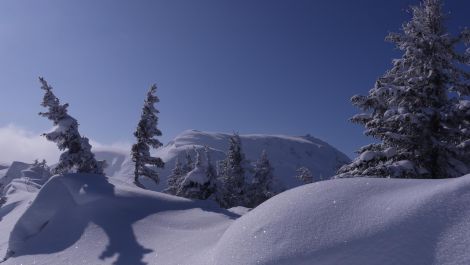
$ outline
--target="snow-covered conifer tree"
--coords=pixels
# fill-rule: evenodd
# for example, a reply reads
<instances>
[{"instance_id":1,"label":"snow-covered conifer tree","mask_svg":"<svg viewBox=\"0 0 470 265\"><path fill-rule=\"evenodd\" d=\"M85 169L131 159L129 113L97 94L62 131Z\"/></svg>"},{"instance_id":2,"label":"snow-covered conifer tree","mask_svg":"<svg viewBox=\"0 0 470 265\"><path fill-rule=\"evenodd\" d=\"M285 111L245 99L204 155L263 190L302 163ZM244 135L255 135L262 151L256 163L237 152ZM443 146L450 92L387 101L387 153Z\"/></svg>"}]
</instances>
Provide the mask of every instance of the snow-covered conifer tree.
<instances>
[{"instance_id":1,"label":"snow-covered conifer tree","mask_svg":"<svg viewBox=\"0 0 470 265\"><path fill-rule=\"evenodd\" d=\"M182 183L178 192L178 195L183 197L195 199L199 199L203 200L208 198L213 194L215 187L216 176L212 165L211 164L210 157L206 146L204 152L205 153L204 160L200 150L195 148L196 156L194 167L191 171L187 173Z\"/></svg>"},{"instance_id":2,"label":"snow-covered conifer tree","mask_svg":"<svg viewBox=\"0 0 470 265\"><path fill-rule=\"evenodd\" d=\"M149 89L142 111L141 118L134 133L137 141L132 147L132 159L135 163L134 176L134 183L138 186L144 188L139 179L140 176L148 177L158 185L159 177L155 167L160 168L164 168L164 163L162 159L158 157L152 157L150 153L150 148L154 148L156 149L162 146L162 143L155 137L162 135L161 131L157 128L158 120L157 114L160 112L155 107L155 103L159 102L158 98L155 94L158 87L154 84Z\"/></svg>"},{"instance_id":3,"label":"snow-covered conifer tree","mask_svg":"<svg viewBox=\"0 0 470 265\"><path fill-rule=\"evenodd\" d=\"M296 178L300 180L304 183L306 184L313 183L314 179L313 180L313 176L311 172L308 168L304 167L301 167L296 170L297 171L297 175Z\"/></svg>"},{"instance_id":4,"label":"snow-covered conifer tree","mask_svg":"<svg viewBox=\"0 0 470 265\"><path fill-rule=\"evenodd\" d=\"M185 155L185 163L183 165L183 170L184 174L185 174L193 170L195 166L195 162L193 160L191 155L189 151L186 150ZM197 152L196 153L197 155ZM196 162L197 164L197 161Z\"/></svg>"},{"instance_id":5,"label":"snow-covered conifer tree","mask_svg":"<svg viewBox=\"0 0 470 265\"><path fill-rule=\"evenodd\" d=\"M270 198L275 195L275 193L272 188L273 176L273 169L269 161L267 154L264 149L259 159L256 163L254 170L254 174L252 179L252 183L250 184L247 192L248 206L251 207L255 207Z\"/></svg>"},{"instance_id":6,"label":"snow-covered conifer tree","mask_svg":"<svg viewBox=\"0 0 470 265\"><path fill-rule=\"evenodd\" d=\"M235 134L229 138L229 149L225 159L222 164L222 171L219 175L217 185L217 190L216 199L221 206L221 207L228 208L245 204L245 173L242 165L244 160L244 156L241 149L241 141L239 135Z\"/></svg>"},{"instance_id":7,"label":"snow-covered conifer tree","mask_svg":"<svg viewBox=\"0 0 470 265\"><path fill-rule=\"evenodd\" d=\"M204 197L207 198L211 196L216 191L217 179L217 174L215 169L212 163L212 160L210 154L210 150L208 146L204 146L204 152L206 160L206 169L207 183L205 186Z\"/></svg>"},{"instance_id":8,"label":"snow-covered conifer tree","mask_svg":"<svg viewBox=\"0 0 470 265\"><path fill-rule=\"evenodd\" d=\"M173 169L172 168L172 173L168 178L167 182L168 186L165 190L165 192L173 195L177 195L177 193L180 188L181 183L183 180L185 175L184 174L183 168L179 158L177 157L175 160L175 165Z\"/></svg>"},{"instance_id":9,"label":"snow-covered conifer tree","mask_svg":"<svg viewBox=\"0 0 470 265\"><path fill-rule=\"evenodd\" d=\"M363 147L357 152L361 155L350 164L343 166L339 171L339 177L360 176L395 177L400 178L444 178L460 176L469 172L469 161L470 155L468 141L470 134L469 120L463 118L464 114L461 108L470 105L465 99L470 93L470 74L462 69L461 64L470 64L470 50L463 53L456 49L457 45L470 44L470 33L467 29L455 37L451 36L444 27L444 18L441 0L424 0L421 5L412 7L412 20L403 25L402 33L392 33L386 38L397 46L403 53L402 57L394 60L392 68L379 78L367 96L354 96L351 102L365 112L352 117L352 121L364 125L366 129L365 134L373 137L379 141Z\"/></svg>"},{"instance_id":10,"label":"snow-covered conifer tree","mask_svg":"<svg viewBox=\"0 0 470 265\"><path fill-rule=\"evenodd\" d=\"M41 178L45 180L50 178L51 176L51 171L45 159L44 159L40 162L36 159L33 164L30 168L29 170L30 170L36 174L36 175L41 176Z\"/></svg>"},{"instance_id":11,"label":"snow-covered conifer tree","mask_svg":"<svg viewBox=\"0 0 470 265\"><path fill-rule=\"evenodd\" d=\"M91 146L89 143L88 138L80 136L78 129L78 124L77 120L67 114L68 103L60 105L59 99L52 93L52 88L43 78L39 78L42 85L41 87L45 92L42 104L42 106L48 108L48 112L41 112L38 114L52 121L55 126L51 132L43 134L49 141L55 142L61 151L68 150L60 155L59 162L55 168L53 173L60 174L75 171L79 173L84 173L103 174L103 162L95 160L94 154L91 151Z\"/></svg>"},{"instance_id":12,"label":"snow-covered conifer tree","mask_svg":"<svg viewBox=\"0 0 470 265\"><path fill-rule=\"evenodd\" d=\"M203 163L201 154L199 150L193 147L196 154L195 158L195 162L191 165L192 160L188 151L186 154L186 160L185 171L189 170L189 172L184 172L186 173L183 180L180 185L177 195L187 198L198 199L202 199L202 187L206 181L205 170Z\"/></svg>"}]
</instances>

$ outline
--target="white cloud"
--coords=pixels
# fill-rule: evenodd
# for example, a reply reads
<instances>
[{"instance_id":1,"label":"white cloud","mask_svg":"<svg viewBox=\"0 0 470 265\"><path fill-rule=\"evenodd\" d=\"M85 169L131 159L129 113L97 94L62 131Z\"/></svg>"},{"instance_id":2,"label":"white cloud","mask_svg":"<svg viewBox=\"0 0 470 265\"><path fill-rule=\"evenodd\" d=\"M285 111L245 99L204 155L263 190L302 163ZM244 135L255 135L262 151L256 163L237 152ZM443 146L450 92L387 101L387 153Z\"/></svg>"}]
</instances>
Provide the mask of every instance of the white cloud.
<instances>
[{"instance_id":1,"label":"white cloud","mask_svg":"<svg viewBox=\"0 0 470 265\"><path fill-rule=\"evenodd\" d=\"M49 162L54 163L58 161L59 151L54 143L48 141L38 133L33 133L25 130L14 125L11 124L4 127L0 127L0 162L9 163L13 161L31 162L35 159L45 159Z\"/></svg>"},{"instance_id":2,"label":"white cloud","mask_svg":"<svg viewBox=\"0 0 470 265\"><path fill-rule=\"evenodd\" d=\"M14 161L31 162L35 159L46 159L49 165L57 162L60 154L60 152L55 144L48 141L38 133L35 133L24 129L12 124L0 128L0 163L10 163ZM90 140L94 150L99 151L129 152L130 144L122 142L120 142L109 145L102 144L92 140Z\"/></svg>"},{"instance_id":3,"label":"white cloud","mask_svg":"<svg viewBox=\"0 0 470 265\"><path fill-rule=\"evenodd\" d=\"M116 142L108 145L106 144L102 144L93 140L90 140L90 144L92 145L92 150L95 151L111 151L115 152L124 153L126 154L130 152L131 146L131 144L126 142Z\"/></svg>"}]
</instances>

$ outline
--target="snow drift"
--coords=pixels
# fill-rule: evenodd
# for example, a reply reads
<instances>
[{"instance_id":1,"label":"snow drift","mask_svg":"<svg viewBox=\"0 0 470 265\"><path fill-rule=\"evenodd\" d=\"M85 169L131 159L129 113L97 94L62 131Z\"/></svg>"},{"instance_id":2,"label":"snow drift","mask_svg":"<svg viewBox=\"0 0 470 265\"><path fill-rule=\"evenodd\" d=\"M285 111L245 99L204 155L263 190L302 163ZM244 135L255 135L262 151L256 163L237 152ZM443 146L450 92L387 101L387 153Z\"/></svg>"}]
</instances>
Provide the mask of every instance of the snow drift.
<instances>
[{"instance_id":1,"label":"snow drift","mask_svg":"<svg viewBox=\"0 0 470 265\"><path fill-rule=\"evenodd\" d=\"M218 243L215 253L215 264L233 265L245 264L308 265L331 265L342 264L357 265L372 264L391 265L470 264L470 175L455 179L439 180L412 180L360 178L352 179L331 180L308 185L285 192L267 201L236 221L225 233Z\"/></svg>"},{"instance_id":2,"label":"snow drift","mask_svg":"<svg viewBox=\"0 0 470 265\"><path fill-rule=\"evenodd\" d=\"M199 202L159 193L142 190L117 181L109 182L104 176L87 174L70 174L63 176L55 176L41 189L33 203L19 218L10 234L8 246L9 252L7 256L13 255L4 264L101 264L140 265L154 263L156 259L163 264L181 264L192 259L205 258L204 254L211 249L207 247L212 245L234 219L240 215L220 208L215 203L203 201ZM7 236L6 228L0 221L0 231ZM197 254L203 256L193 257Z\"/></svg>"},{"instance_id":3,"label":"snow drift","mask_svg":"<svg viewBox=\"0 0 470 265\"><path fill-rule=\"evenodd\" d=\"M470 253L468 249L470 238L470 175L455 179L435 180L374 179L366 178L342 179L319 182L292 189L276 196L247 213L243 207L224 211L209 201L193 201L159 193L137 189L119 181L93 175L71 175L53 177L41 190L29 209L19 218L12 231L0 221L0 231L6 236L10 230L9 248L16 253L3 264L40 264L55 265L96 264L141 265L145 264L186 265L282 265L286 264L349 265L379 264L384 265L395 265L470 264ZM11 213L5 216L13 219L15 213Z\"/></svg>"},{"instance_id":4,"label":"snow drift","mask_svg":"<svg viewBox=\"0 0 470 265\"><path fill-rule=\"evenodd\" d=\"M5 195L7 199L6 203L0 208L0 255L5 254L8 247L9 234L17 222L19 217L25 212L38 193L39 185L24 178L14 178L4 187L0 188L1 193L0 196Z\"/></svg>"}]
</instances>

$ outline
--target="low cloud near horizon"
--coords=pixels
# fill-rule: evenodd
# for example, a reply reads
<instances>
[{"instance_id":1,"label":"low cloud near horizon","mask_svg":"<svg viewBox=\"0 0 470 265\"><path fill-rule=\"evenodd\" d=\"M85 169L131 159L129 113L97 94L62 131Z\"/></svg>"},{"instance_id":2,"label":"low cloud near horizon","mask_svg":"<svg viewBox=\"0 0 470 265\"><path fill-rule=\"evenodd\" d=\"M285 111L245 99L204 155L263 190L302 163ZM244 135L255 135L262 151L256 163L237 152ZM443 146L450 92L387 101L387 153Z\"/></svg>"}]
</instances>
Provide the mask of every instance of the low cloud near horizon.
<instances>
[{"instance_id":1,"label":"low cloud near horizon","mask_svg":"<svg viewBox=\"0 0 470 265\"><path fill-rule=\"evenodd\" d=\"M48 141L38 133L32 132L12 124L10 124L0 128L0 163L9 164L14 161L19 161L28 163L32 162L36 159L41 160L45 158L49 165L57 162L61 152L58 149L55 143ZM90 140L90 142L93 147L93 151L105 151L128 152L130 144L126 143L117 143L109 145L103 144Z\"/></svg>"}]
</instances>

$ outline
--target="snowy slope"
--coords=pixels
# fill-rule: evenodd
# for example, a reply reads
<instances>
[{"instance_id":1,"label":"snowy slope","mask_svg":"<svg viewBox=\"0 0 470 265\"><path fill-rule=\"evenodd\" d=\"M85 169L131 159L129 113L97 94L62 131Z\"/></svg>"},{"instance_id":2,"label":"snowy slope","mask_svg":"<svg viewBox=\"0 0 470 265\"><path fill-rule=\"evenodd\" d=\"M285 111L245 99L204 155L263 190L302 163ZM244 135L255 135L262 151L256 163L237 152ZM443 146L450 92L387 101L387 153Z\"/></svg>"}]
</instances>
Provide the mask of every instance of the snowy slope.
<instances>
[{"instance_id":1,"label":"snowy slope","mask_svg":"<svg viewBox=\"0 0 470 265\"><path fill-rule=\"evenodd\" d=\"M352 265L374 264L393 265L470 264L470 175L456 179L432 180L368 179L370 178L331 180L308 185L287 191L262 204L238 220L227 230L218 243L215 252L215 264L234 265L245 264L308 265L312 264L321 265L347 264Z\"/></svg>"},{"instance_id":2,"label":"snowy slope","mask_svg":"<svg viewBox=\"0 0 470 265\"><path fill-rule=\"evenodd\" d=\"M123 151L113 150L103 150L103 148L100 149L102 150L95 151L94 149L93 153L95 154L95 158L98 160L105 160L106 162L106 166L104 170L104 173L108 176L112 176L114 175L121 170L125 162L128 157L128 151L127 153Z\"/></svg>"},{"instance_id":3,"label":"snowy slope","mask_svg":"<svg viewBox=\"0 0 470 265\"><path fill-rule=\"evenodd\" d=\"M14 250L17 256L7 260L4 264L112 264L129 265L152 264L157 260L163 264L190 264L184 261L203 259L210 255L213 245L234 219L238 218L239 214L218 208L214 203L193 201L164 194L146 191L113 180L111 184L102 176L70 174L70 175L53 177L41 190L30 208L20 217L10 236L9 243L10 249ZM2 234L7 234L1 223Z\"/></svg>"},{"instance_id":4,"label":"snowy slope","mask_svg":"<svg viewBox=\"0 0 470 265\"><path fill-rule=\"evenodd\" d=\"M22 179L15 179L9 183L3 191L8 198L6 204L0 208L0 252L2 256L5 253L8 247L9 233L12 230L18 219L25 211L36 196L38 191L38 187L33 184Z\"/></svg>"},{"instance_id":5,"label":"snowy slope","mask_svg":"<svg viewBox=\"0 0 470 265\"><path fill-rule=\"evenodd\" d=\"M242 145L242 149L245 154L246 158L250 163L254 163L259 157L263 149L267 150L268 157L274 169L274 173L279 181L278 186L284 188L290 188L298 186L302 184L299 180L294 177L298 168L304 166L311 170L316 180L329 178L335 174L337 169L342 165L350 161L348 157L330 145L322 141L311 136L299 137L280 135L251 134L253 135L240 135ZM183 159L186 152L188 152L194 157L195 156L194 147L199 149L207 145L210 149L212 160L216 161L224 159L228 146L230 134L222 133L205 132L194 130L187 130L168 143L167 145L157 150L156 155L160 157L165 161L166 165L160 174L161 180L159 186L154 186L153 182L146 182L147 186L154 190L160 191L166 188L166 180L174 166L176 157ZM123 181L131 182L133 171L132 163L128 157L127 160L123 163L122 168L115 176L124 177ZM250 176L250 168L247 168L248 179Z\"/></svg>"},{"instance_id":6,"label":"snowy slope","mask_svg":"<svg viewBox=\"0 0 470 265\"><path fill-rule=\"evenodd\" d=\"M12 182L15 178L16 179L23 177L23 175L22 171L27 169L32 165L30 164L24 163L22 162L14 161L8 168L4 169L3 174L4 175L0 175L0 186L5 186Z\"/></svg>"},{"instance_id":7,"label":"snowy slope","mask_svg":"<svg viewBox=\"0 0 470 265\"><path fill-rule=\"evenodd\" d=\"M31 206L17 221L10 238L10 247L17 253L5 262L6 265L27 264L61 265L66 264L99 264L138 265L148 264L183 265L292 265L314 264L319 265L363 265L368 264L397 265L470 264L470 175L455 179L441 180L353 179L329 180L299 187L280 194L240 217L244 209L222 210L208 201L194 201L149 191L140 190L114 179L110 183L100 176L72 174L53 178L44 186ZM7 234L2 221L0 227L2 234Z\"/></svg>"}]
</instances>

